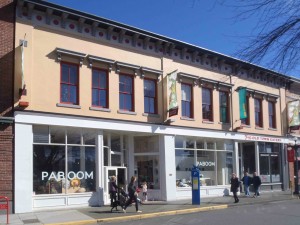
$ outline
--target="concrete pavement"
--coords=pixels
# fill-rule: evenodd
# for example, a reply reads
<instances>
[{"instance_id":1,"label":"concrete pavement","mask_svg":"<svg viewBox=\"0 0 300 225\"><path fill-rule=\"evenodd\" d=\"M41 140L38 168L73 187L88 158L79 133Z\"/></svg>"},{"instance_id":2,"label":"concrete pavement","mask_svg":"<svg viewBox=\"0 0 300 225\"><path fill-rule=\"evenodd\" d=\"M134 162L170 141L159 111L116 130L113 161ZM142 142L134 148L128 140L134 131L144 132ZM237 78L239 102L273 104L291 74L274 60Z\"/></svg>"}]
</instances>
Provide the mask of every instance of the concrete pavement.
<instances>
[{"instance_id":1,"label":"concrete pavement","mask_svg":"<svg viewBox=\"0 0 300 225\"><path fill-rule=\"evenodd\" d=\"M125 215L119 206L119 211L115 211L111 212L109 206L97 207L88 207L46 211L42 211L30 213L18 214L11 214L9 218L10 220L10 224L17 225L29 224L36 225L46 224L47 225L56 225L60 224L62 225L97 224L121 221L146 219L160 216L184 214L212 210L218 210L241 205L252 204L262 204L268 202L291 200L299 200L298 197L292 196L290 191L276 191L272 192L262 192L260 198L254 198L244 197L242 192L240 196L240 203L234 204L232 196L216 197L205 197L201 198L201 205L191 205L191 199L180 200L168 202L149 201L139 207L142 213L135 213L135 206L128 207ZM0 224L6 224L6 215L3 214L4 210L1 210L0 220Z\"/></svg>"}]
</instances>

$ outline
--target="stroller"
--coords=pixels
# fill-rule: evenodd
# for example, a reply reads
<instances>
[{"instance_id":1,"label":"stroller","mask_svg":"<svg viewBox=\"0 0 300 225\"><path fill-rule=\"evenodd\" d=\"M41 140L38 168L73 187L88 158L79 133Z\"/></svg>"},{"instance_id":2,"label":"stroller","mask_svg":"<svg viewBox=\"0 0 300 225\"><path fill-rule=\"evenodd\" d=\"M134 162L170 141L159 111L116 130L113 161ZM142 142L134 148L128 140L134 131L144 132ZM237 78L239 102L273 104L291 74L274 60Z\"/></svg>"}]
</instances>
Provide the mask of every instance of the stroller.
<instances>
[{"instance_id":1,"label":"stroller","mask_svg":"<svg viewBox=\"0 0 300 225\"><path fill-rule=\"evenodd\" d=\"M118 188L117 196L117 200L113 202L111 210L112 213L113 211L114 207L117 212L118 210L117 208L119 205L122 209L125 204L128 198L128 194L125 192L123 188Z\"/></svg>"}]
</instances>

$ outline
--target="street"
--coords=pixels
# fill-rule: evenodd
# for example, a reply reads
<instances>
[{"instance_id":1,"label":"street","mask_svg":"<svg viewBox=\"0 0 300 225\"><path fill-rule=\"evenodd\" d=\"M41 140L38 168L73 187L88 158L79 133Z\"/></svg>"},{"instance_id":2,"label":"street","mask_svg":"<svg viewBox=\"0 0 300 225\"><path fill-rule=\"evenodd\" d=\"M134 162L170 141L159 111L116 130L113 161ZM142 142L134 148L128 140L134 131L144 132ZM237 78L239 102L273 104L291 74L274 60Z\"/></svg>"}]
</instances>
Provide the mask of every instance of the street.
<instances>
[{"instance_id":1,"label":"street","mask_svg":"<svg viewBox=\"0 0 300 225\"><path fill-rule=\"evenodd\" d=\"M111 225L181 225L234 225L238 224L249 225L300 225L300 200L293 200L291 201L272 202L268 203L249 205L244 205L233 207L227 209L219 210L197 213L181 215L172 216L160 217L149 219L142 220L113 223L108 223Z\"/></svg>"}]
</instances>

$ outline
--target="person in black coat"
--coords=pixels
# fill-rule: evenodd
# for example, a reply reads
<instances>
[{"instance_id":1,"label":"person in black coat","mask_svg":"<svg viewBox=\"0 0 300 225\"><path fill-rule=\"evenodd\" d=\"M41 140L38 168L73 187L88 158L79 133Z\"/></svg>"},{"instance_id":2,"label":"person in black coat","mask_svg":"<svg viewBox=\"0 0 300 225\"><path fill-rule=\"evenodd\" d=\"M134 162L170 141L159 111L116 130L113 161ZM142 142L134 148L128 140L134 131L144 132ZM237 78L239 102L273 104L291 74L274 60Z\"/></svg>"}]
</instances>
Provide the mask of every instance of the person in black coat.
<instances>
[{"instance_id":1,"label":"person in black coat","mask_svg":"<svg viewBox=\"0 0 300 225\"><path fill-rule=\"evenodd\" d=\"M240 182L238 178L235 173L232 173L231 182L230 180L231 186L230 191L233 192L233 196L235 201L234 203L238 203L239 201L239 199L237 195L238 189L240 185Z\"/></svg>"},{"instance_id":2,"label":"person in black coat","mask_svg":"<svg viewBox=\"0 0 300 225\"><path fill-rule=\"evenodd\" d=\"M138 209L138 203L137 196L138 194L136 190L137 190L136 186L135 185L136 178L137 177L133 176L131 177L131 181L128 186L128 192L129 198L125 204L124 209L123 207L123 212L126 213L126 209L134 200L135 204L137 214L138 213L140 213L143 212Z\"/></svg>"},{"instance_id":3,"label":"person in black coat","mask_svg":"<svg viewBox=\"0 0 300 225\"><path fill-rule=\"evenodd\" d=\"M111 205L113 208L113 204L116 200L117 192L118 190L118 186L116 184L116 178L115 176L111 176L109 186L109 192L111 201Z\"/></svg>"},{"instance_id":4,"label":"person in black coat","mask_svg":"<svg viewBox=\"0 0 300 225\"><path fill-rule=\"evenodd\" d=\"M261 179L258 175L257 177L257 173L255 172L254 171L252 181L254 189L254 196L252 197L256 197L260 196L259 189L259 188L261 184Z\"/></svg>"}]
</instances>

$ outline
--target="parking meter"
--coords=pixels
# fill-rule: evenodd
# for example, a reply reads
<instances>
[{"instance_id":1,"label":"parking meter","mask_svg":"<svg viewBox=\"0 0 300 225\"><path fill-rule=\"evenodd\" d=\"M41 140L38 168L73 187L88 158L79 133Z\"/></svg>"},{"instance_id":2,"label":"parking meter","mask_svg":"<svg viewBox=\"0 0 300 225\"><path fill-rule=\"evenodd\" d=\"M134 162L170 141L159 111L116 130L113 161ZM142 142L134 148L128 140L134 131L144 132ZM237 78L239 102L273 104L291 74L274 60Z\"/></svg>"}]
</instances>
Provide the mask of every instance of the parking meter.
<instances>
[{"instance_id":1,"label":"parking meter","mask_svg":"<svg viewBox=\"0 0 300 225\"><path fill-rule=\"evenodd\" d=\"M195 205L200 205L200 171L198 167L194 166L193 167L191 171L192 187L192 204Z\"/></svg>"}]
</instances>

